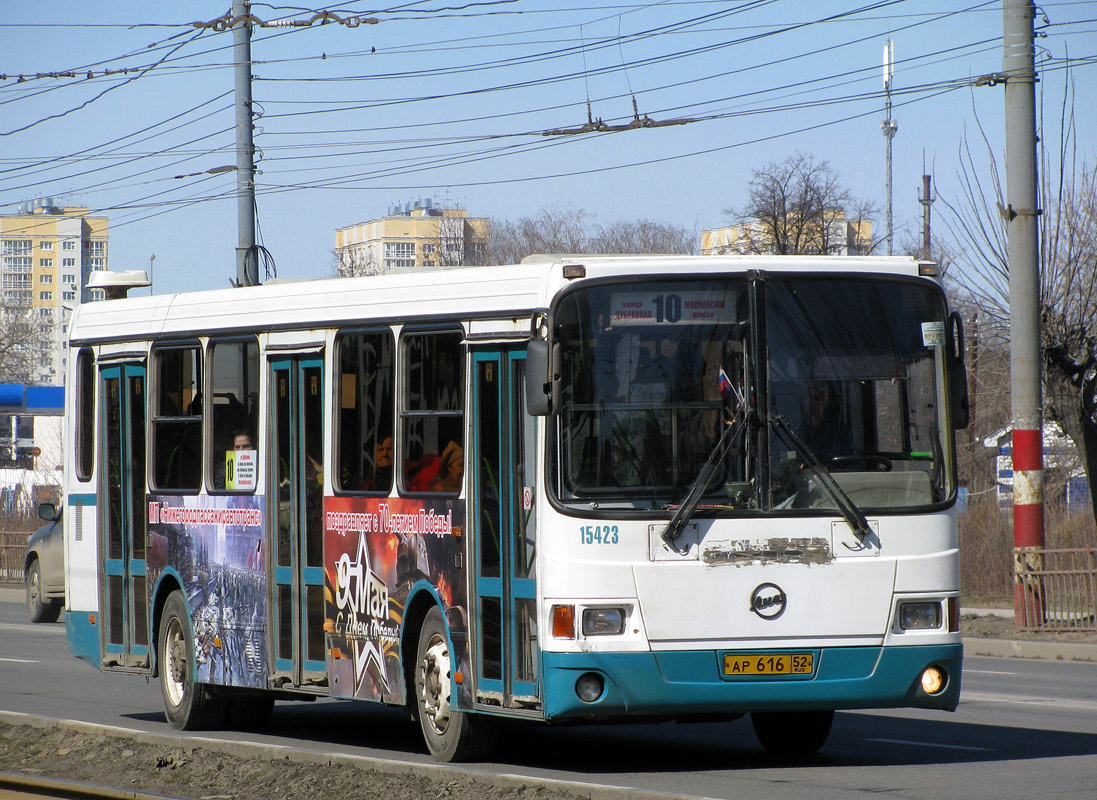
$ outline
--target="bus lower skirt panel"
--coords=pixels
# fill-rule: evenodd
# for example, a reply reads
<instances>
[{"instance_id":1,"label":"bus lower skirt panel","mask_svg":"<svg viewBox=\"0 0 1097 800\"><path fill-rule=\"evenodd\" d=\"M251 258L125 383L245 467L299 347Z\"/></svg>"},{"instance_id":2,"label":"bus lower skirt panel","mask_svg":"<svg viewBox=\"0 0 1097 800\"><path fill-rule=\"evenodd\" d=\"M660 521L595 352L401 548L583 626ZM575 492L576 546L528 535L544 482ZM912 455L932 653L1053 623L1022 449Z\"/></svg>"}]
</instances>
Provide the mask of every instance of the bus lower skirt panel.
<instances>
[{"instance_id":1,"label":"bus lower skirt panel","mask_svg":"<svg viewBox=\"0 0 1097 800\"><path fill-rule=\"evenodd\" d=\"M646 717L681 718L694 715L737 714L754 711L831 710L904 707L954 710L959 703L963 644L948 645L816 648L811 675L776 675L731 677L724 675L724 651L685 651L650 653L543 653L546 720ZM931 666L940 669L946 678L943 689L932 696L922 689L922 673ZM580 698L581 687L589 698L601 682L602 693L590 701Z\"/></svg>"}]
</instances>

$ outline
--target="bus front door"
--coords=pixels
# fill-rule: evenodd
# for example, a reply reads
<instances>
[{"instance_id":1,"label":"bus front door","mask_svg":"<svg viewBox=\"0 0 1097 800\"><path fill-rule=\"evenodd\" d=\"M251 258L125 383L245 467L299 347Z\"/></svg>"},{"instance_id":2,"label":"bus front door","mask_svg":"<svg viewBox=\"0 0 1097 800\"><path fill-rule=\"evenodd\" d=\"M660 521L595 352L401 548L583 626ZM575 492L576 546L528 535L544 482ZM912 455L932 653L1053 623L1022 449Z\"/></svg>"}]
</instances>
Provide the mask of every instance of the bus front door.
<instances>
[{"instance_id":1,"label":"bus front door","mask_svg":"<svg viewBox=\"0 0 1097 800\"><path fill-rule=\"evenodd\" d=\"M494 349L473 352L471 491L469 515L474 538L472 544L475 567L475 606L472 623L477 701L497 707L535 711L540 710L535 572L535 473L536 419L526 412L524 384L525 352L517 349Z\"/></svg>"},{"instance_id":2,"label":"bus front door","mask_svg":"<svg viewBox=\"0 0 1097 800\"><path fill-rule=\"evenodd\" d=\"M269 494L276 506L273 549L273 646L275 681L284 685L324 687L327 683L324 643L323 517L323 441L324 419L322 355L309 355L272 359L271 445L268 449L272 484Z\"/></svg>"},{"instance_id":3,"label":"bus front door","mask_svg":"<svg viewBox=\"0 0 1097 800\"><path fill-rule=\"evenodd\" d=\"M145 424L146 420L145 367L137 362L101 368L99 381L101 421L99 426L101 463L98 490L101 513L101 606L103 610L102 647L104 669L144 672L150 670L148 602L146 579L146 525Z\"/></svg>"}]
</instances>

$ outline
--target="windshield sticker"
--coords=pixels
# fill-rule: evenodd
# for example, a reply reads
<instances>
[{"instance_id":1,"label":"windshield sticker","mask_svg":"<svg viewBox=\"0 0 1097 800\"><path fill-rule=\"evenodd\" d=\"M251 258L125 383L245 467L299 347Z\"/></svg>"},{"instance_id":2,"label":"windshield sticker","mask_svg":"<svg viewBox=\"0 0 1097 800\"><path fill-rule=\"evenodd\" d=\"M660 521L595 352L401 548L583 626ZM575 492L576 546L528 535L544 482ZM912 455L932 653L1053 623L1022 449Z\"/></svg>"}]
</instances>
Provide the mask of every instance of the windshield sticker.
<instances>
[{"instance_id":1,"label":"windshield sticker","mask_svg":"<svg viewBox=\"0 0 1097 800\"><path fill-rule=\"evenodd\" d=\"M633 325L669 325L725 323L734 321L736 302L735 293L730 291L696 291L666 292L635 290L612 293L610 302L612 326Z\"/></svg>"},{"instance_id":2,"label":"windshield sticker","mask_svg":"<svg viewBox=\"0 0 1097 800\"><path fill-rule=\"evenodd\" d=\"M943 347L945 344L945 323L942 321L921 322L923 345L927 347Z\"/></svg>"}]
</instances>

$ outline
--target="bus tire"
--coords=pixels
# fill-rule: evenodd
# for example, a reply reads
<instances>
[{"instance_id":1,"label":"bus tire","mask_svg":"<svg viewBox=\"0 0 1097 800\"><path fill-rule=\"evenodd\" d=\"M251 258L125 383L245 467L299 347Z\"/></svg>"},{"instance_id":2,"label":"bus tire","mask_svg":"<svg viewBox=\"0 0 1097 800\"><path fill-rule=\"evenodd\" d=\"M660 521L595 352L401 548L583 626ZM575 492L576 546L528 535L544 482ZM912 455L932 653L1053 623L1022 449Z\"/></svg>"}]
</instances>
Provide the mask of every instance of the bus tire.
<instances>
[{"instance_id":1,"label":"bus tire","mask_svg":"<svg viewBox=\"0 0 1097 800\"><path fill-rule=\"evenodd\" d=\"M432 756L444 762L465 761L485 756L494 749L498 736L497 720L489 717L459 711L452 705L452 664L446 628L441 610L435 605L426 615L419 635L414 673L414 709L427 747Z\"/></svg>"},{"instance_id":2,"label":"bus tire","mask_svg":"<svg viewBox=\"0 0 1097 800\"><path fill-rule=\"evenodd\" d=\"M195 651L193 633L182 592L177 590L170 594L164 606L160 629L158 656L160 684L167 720L176 730L199 730L219 728L224 720L227 700L214 696L209 686L194 682Z\"/></svg>"},{"instance_id":3,"label":"bus tire","mask_svg":"<svg viewBox=\"0 0 1097 800\"><path fill-rule=\"evenodd\" d=\"M804 755L816 752L821 748L828 738L834 716L834 710L781 712L751 712L751 720L757 739L768 752L778 755Z\"/></svg>"},{"instance_id":4,"label":"bus tire","mask_svg":"<svg viewBox=\"0 0 1097 800\"><path fill-rule=\"evenodd\" d=\"M56 622L61 612L61 602L55 599L51 600L44 598L39 560L34 559L27 568L25 580L26 598L29 616L33 623L49 623Z\"/></svg>"}]
</instances>

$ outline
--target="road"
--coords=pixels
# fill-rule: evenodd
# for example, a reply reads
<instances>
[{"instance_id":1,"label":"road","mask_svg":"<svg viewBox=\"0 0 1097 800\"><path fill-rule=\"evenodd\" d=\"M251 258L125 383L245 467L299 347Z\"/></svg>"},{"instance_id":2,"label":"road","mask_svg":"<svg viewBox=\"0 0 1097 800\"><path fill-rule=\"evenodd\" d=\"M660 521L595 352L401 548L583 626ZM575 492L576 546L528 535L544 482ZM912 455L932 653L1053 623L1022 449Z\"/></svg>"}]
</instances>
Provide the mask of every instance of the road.
<instances>
[{"instance_id":1,"label":"road","mask_svg":"<svg viewBox=\"0 0 1097 800\"><path fill-rule=\"evenodd\" d=\"M493 763L470 765L473 771L543 777L670 794L718 798L859 798L886 792L890 797L976 800L1044 796L1090 798L1097 795L1097 664L979 657L967 659L962 704L956 713L908 711L838 713L829 742L817 756L785 763L764 753L755 741L749 722L548 728L539 726L514 727ZM170 734L162 713L158 685L136 676L102 674L68 654L63 624L30 625L18 595L0 589L0 710ZM360 704L324 701L313 703L279 703L267 734L203 733L205 737L252 741L317 751L346 753L423 764L433 763L422 751L417 731L399 711Z\"/></svg>"}]
</instances>

